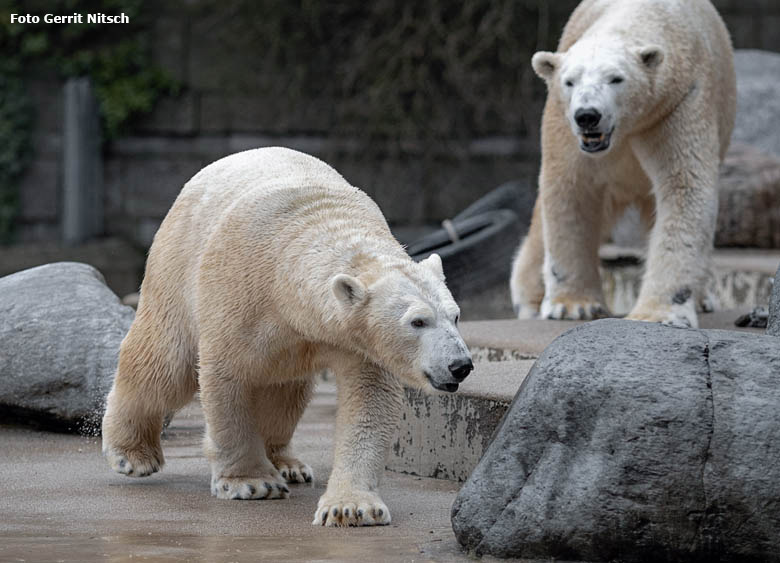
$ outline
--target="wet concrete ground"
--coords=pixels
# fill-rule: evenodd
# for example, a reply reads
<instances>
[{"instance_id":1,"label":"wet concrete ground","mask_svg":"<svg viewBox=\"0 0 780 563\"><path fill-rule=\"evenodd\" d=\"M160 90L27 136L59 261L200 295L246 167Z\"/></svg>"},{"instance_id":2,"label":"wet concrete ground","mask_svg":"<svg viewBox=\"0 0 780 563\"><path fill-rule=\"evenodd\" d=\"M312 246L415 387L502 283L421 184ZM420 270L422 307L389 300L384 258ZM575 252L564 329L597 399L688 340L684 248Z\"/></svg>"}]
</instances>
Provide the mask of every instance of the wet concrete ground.
<instances>
[{"instance_id":1,"label":"wet concrete ground","mask_svg":"<svg viewBox=\"0 0 780 563\"><path fill-rule=\"evenodd\" d=\"M139 480L112 473L100 453L100 439L42 432L6 426L0 428L0 561L206 561L210 562L295 561L470 561L460 550L450 527L450 509L459 483L386 472L382 493L394 522L388 527L337 529L311 526L318 498L323 492L331 466L333 426L336 406L335 388L326 382L320 386L294 437L299 455L315 469L315 484L292 486L289 500L256 501L227 501L214 499L209 492L209 467L199 448L204 420L196 403L179 413L167 431L163 444L167 462L163 472Z\"/></svg>"},{"instance_id":2,"label":"wet concrete ground","mask_svg":"<svg viewBox=\"0 0 780 563\"><path fill-rule=\"evenodd\" d=\"M394 520L388 527L340 529L314 527L310 525L319 496L323 493L332 462L332 442L336 407L335 386L322 382L294 437L298 453L315 471L315 484L292 486L289 500L258 501L222 501L211 497L209 468L200 447L204 418L195 402L175 417L163 441L167 463L162 473L136 480L113 473L100 454L100 439L0 426L0 562L177 561L230 562L269 561L472 561L458 546L450 526L450 508L460 484L387 471L381 492ZM472 347L494 350L510 349L532 358L556 336L579 322L548 322L525 327L522 321L499 321L490 323L463 323L462 331ZM732 328L736 311L702 316L703 328ZM503 389L484 376L479 385L483 394Z\"/></svg>"}]
</instances>

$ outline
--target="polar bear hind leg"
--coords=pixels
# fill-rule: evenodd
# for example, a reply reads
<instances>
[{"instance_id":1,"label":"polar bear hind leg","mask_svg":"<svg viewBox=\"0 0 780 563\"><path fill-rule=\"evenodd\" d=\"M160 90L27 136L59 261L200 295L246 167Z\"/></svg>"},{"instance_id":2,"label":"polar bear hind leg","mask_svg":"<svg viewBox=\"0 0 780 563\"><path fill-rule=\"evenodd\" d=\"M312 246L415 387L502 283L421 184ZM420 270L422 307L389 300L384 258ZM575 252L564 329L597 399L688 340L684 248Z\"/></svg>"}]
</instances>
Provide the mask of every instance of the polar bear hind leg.
<instances>
[{"instance_id":1,"label":"polar bear hind leg","mask_svg":"<svg viewBox=\"0 0 780 563\"><path fill-rule=\"evenodd\" d=\"M271 462L287 483L297 483L312 482L314 477L311 467L297 458L293 451L291 444L292 436L305 408L309 402L315 383L312 375L305 379L278 385L259 387L254 402L257 425L264 442L267 456Z\"/></svg>"},{"instance_id":2,"label":"polar bear hind leg","mask_svg":"<svg viewBox=\"0 0 780 563\"><path fill-rule=\"evenodd\" d=\"M113 469L119 473L134 477L144 477L160 470L165 463L160 440L165 416L179 409L190 400L197 389L194 355L183 342L187 339L172 326L161 326L158 316L149 315L148 308L141 308L121 347L118 369L112 389L108 396L102 427L103 451ZM163 319L173 318L163 315Z\"/></svg>"},{"instance_id":3,"label":"polar bear hind leg","mask_svg":"<svg viewBox=\"0 0 780 563\"><path fill-rule=\"evenodd\" d=\"M204 451L211 464L211 493L219 499L237 499L241 500L287 498L289 493L285 480L266 455L266 448L256 423L256 408L257 384L255 379L230 360L231 356L212 341L209 345L201 344L201 362L199 378L201 393L201 401L207 424Z\"/></svg>"}]
</instances>

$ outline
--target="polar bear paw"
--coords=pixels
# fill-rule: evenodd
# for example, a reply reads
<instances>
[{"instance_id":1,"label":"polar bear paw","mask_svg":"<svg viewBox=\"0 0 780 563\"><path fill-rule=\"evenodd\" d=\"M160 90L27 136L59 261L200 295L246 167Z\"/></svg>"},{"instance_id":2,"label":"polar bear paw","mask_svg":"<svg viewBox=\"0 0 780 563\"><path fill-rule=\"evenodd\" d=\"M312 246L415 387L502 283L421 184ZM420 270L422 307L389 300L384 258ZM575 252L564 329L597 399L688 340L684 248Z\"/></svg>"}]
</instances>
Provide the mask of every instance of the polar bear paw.
<instances>
[{"instance_id":1,"label":"polar bear paw","mask_svg":"<svg viewBox=\"0 0 780 563\"><path fill-rule=\"evenodd\" d=\"M635 308L625 319L631 320L660 323L664 325L679 328L698 328L698 322L695 308L692 299L686 303L667 306L646 307L640 306Z\"/></svg>"},{"instance_id":2,"label":"polar bear paw","mask_svg":"<svg viewBox=\"0 0 780 563\"><path fill-rule=\"evenodd\" d=\"M529 304L522 304L516 303L512 306L517 319L524 320L535 319L539 317L539 307Z\"/></svg>"},{"instance_id":3,"label":"polar bear paw","mask_svg":"<svg viewBox=\"0 0 780 563\"><path fill-rule=\"evenodd\" d=\"M279 456L271 459L273 464L282 477L288 483L312 483L314 476L311 467L295 458L283 456Z\"/></svg>"},{"instance_id":4,"label":"polar bear paw","mask_svg":"<svg viewBox=\"0 0 780 563\"><path fill-rule=\"evenodd\" d=\"M286 484L271 474L257 477L212 477L211 489L212 495L220 499L233 500L276 499L284 499L289 497L289 490Z\"/></svg>"},{"instance_id":5,"label":"polar bear paw","mask_svg":"<svg viewBox=\"0 0 780 563\"><path fill-rule=\"evenodd\" d=\"M376 493L359 491L332 494L327 492L320 498L312 525L333 526L364 526L387 525L391 523L391 516L387 507Z\"/></svg>"},{"instance_id":6,"label":"polar bear paw","mask_svg":"<svg viewBox=\"0 0 780 563\"><path fill-rule=\"evenodd\" d=\"M580 298L573 297L563 297L549 298L545 297L541 304L540 317L544 319L563 320L592 320L611 316L609 311L602 303L584 297Z\"/></svg>"},{"instance_id":7,"label":"polar bear paw","mask_svg":"<svg viewBox=\"0 0 780 563\"><path fill-rule=\"evenodd\" d=\"M113 448L107 448L104 453L112 469L118 473L132 477L145 477L159 471L164 464L164 458L162 452L153 450L145 451L127 451L121 452Z\"/></svg>"}]
</instances>

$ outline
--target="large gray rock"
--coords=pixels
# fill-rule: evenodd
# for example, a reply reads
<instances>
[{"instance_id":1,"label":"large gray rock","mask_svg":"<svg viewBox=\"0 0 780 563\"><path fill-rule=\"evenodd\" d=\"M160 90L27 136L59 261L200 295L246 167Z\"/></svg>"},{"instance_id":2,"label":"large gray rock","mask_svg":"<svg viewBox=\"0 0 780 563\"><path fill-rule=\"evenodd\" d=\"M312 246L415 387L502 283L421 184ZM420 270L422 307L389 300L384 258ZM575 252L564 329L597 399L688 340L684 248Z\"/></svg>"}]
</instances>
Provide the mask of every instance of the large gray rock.
<instances>
[{"instance_id":1,"label":"large gray rock","mask_svg":"<svg viewBox=\"0 0 780 563\"><path fill-rule=\"evenodd\" d=\"M491 445L458 495L452 510L452 523L459 542L470 551L504 557L550 558L596 561L780 561L780 383L780 348L773 337L724 331L685 330L612 319L585 324L562 335L546 349L522 385Z\"/></svg>"},{"instance_id":2,"label":"large gray rock","mask_svg":"<svg viewBox=\"0 0 780 563\"><path fill-rule=\"evenodd\" d=\"M753 145L766 152L780 156L780 83L777 79L780 74L780 53L755 50L735 50L735 67L737 78L737 115L732 141Z\"/></svg>"},{"instance_id":3,"label":"large gray rock","mask_svg":"<svg viewBox=\"0 0 780 563\"><path fill-rule=\"evenodd\" d=\"M715 238L715 247L734 247L780 248L780 156L767 154L753 147L733 142L720 168L719 195L719 210ZM778 116L778 126L780 126L780 116Z\"/></svg>"},{"instance_id":4,"label":"large gray rock","mask_svg":"<svg viewBox=\"0 0 780 563\"><path fill-rule=\"evenodd\" d=\"M767 325L767 334L775 336L780 336L780 267L779 267L775 277L769 304L769 315Z\"/></svg>"},{"instance_id":5,"label":"large gray rock","mask_svg":"<svg viewBox=\"0 0 780 563\"><path fill-rule=\"evenodd\" d=\"M115 294L107 287L101 274L86 264L62 262L33 268L0 278L0 418L16 422L33 423L57 430L93 433L98 430L104 399L110 387L118 358L119 347L134 318L134 310L121 304Z\"/></svg>"}]
</instances>

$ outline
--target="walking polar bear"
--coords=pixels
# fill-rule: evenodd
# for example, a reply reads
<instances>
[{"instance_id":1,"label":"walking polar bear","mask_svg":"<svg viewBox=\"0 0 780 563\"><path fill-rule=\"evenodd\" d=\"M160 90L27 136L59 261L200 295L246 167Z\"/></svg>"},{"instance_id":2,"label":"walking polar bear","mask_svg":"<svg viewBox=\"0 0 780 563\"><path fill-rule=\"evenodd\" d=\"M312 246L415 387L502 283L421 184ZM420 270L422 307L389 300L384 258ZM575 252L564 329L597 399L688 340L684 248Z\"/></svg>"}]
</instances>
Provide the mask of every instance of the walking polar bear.
<instances>
[{"instance_id":1,"label":"walking polar bear","mask_svg":"<svg viewBox=\"0 0 780 563\"><path fill-rule=\"evenodd\" d=\"M413 262L392 235L378 207L365 193L349 185L335 170L311 156L281 148L264 148L231 155L206 167L187 183L155 236L149 255L136 318L121 346L119 364L103 421L103 450L113 470L131 476L146 476L161 469L164 462L160 439L164 416L187 403L198 388L207 424L204 448L212 467L211 493L221 499L287 498L288 484L313 480L312 469L294 455L289 441L312 392L313 374L328 367L335 373L339 390L333 471L317 507L314 523L328 525L388 525L391 515L377 492L402 395L401 382L418 388L454 391L474 367L457 327L459 310L445 284L440 258L436 254L419 263Z\"/></svg>"},{"instance_id":2,"label":"walking polar bear","mask_svg":"<svg viewBox=\"0 0 780 563\"><path fill-rule=\"evenodd\" d=\"M704 287L711 257L717 211L718 166L727 148L734 122L736 92L732 45L724 24L709 0L585 0L575 9L564 30L557 53L537 52L532 59L533 70L548 83L548 95L542 122L542 159L538 197L530 229L513 263L510 285L513 303L520 318L536 316L555 319L589 319L608 315L601 288L598 253L600 241L630 204L638 207L646 228L651 228L645 274L638 300L628 318L684 326L697 326L696 308L706 306Z\"/></svg>"}]
</instances>

